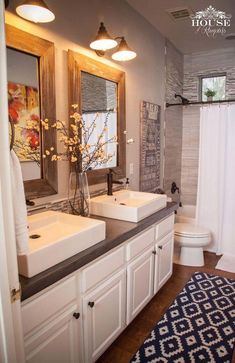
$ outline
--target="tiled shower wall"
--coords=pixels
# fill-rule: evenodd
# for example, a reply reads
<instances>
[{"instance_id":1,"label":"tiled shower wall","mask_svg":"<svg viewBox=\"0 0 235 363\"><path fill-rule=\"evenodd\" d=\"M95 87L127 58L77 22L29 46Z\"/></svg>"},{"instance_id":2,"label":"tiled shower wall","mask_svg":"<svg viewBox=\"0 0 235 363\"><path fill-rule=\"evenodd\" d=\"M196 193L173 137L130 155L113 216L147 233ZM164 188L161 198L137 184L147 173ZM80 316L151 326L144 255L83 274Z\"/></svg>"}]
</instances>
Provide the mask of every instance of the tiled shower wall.
<instances>
[{"instance_id":1,"label":"tiled shower wall","mask_svg":"<svg viewBox=\"0 0 235 363\"><path fill-rule=\"evenodd\" d=\"M191 101L198 101L199 89L199 76L221 73L226 73L226 99L235 99L235 48L228 48L219 50L196 53L184 56L184 81L183 88L184 96ZM197 196L198 163L199 151L199 136L200 114L200 106L187 106L183 108L183 126L182 149L181 178L181 187L182 195L181 199L183 204L195 205Z\"/></svg>"},{"instance_id":2,"label":"tiled shower wall","mask_svg":"<svg viewBox=\"0 0 235 363\"><path fill-rule=\"evenodd\" d=\"M181 201L183 205L196 205L197 191L198 168L199 154L199 135L200 113L200 106L187 106L183 108L183 125L182 148L181 178Z\"/></svg>"},{"instance_id":3,"label":"tiled shower wall","mask_svg":"<svg viewBox=\"0 0 235 363\"><path fill-rule=\"evenodd\" d=\"M170 196L177 201L177 195L171 195L171 185L174 180L178 186L181 187L181 163L182 141L182 106L172 106L174 107L167 108L165 112L165 137L164 160L164 178L163 187L168 196ZM182 94L183 90L183 56L168 40L166 43L166 102L171 103L176 103L179 101L174 97L175 93Z\"/></svg>"},{"instance_id":4,"label":"tiled shower wall","mask_svg":"<svg viewBox=\"0 0 235 363\"><path fill-rule=\"evenodd\" d=\"M226 98L235 98L235 48L230 48L226 49L223 49L205 52L195 53L188 55L184 55L184 81L183 88L184 96L191 101L198 101L199 90L199 86L198 77L212 74L221 73L226 73Z\"/></svg>"}]
</instances>

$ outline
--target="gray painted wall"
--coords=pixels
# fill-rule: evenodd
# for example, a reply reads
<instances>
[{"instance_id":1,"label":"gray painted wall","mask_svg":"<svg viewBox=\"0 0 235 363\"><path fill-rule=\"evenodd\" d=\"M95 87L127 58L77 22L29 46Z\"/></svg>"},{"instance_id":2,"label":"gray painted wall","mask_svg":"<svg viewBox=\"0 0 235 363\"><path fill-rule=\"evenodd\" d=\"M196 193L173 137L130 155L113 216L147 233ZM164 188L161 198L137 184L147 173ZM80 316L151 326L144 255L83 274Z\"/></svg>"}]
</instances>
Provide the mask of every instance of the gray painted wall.
<instances>
[{"instance_id":1,"label":"gray painted wall","mask_svg":"<svg viewBox=\"0 0 235 363\"><path fill-rule=\"evenodd\" d=\"M69 2L61 1L51 1L51 7L56 16L56 20L50 23L42 24L34 24L14 15L14 6L10 5L6 14L6 23L11 24L26 31L48 40L54 42L56 50L55 56L56 86L56 117L60 120L68 120L68 93L67 76L68 72L67 65L67 49L85 54L99 61L120 69L126 72L126 127L128 134L128 138L133 138L135 143L127 146L127 158L126 169L127 175L130 179L130 188L138 190L139 186L140 124L140 102L143 100L158 104L163 110L165 98L165 56L164 52L165 38L149 23L124 0L88 0L86 1L73 1ZM90 42L96 35L100 21L104 21L108 31L112 36L124 35L128 43L137 53L137 58L129 62L113 62L111 58L112 52L107 52L107 56L103 58L98 57L89 47ZM67 196L69 173L69 163L58 163L58 173L59 191L58 195L40 199L36 203L45 203L49 201L63 198ZM133 174L129 173L133 165ZM12 13L8 12L11 8Z\"/></svg>"}]
</instances>

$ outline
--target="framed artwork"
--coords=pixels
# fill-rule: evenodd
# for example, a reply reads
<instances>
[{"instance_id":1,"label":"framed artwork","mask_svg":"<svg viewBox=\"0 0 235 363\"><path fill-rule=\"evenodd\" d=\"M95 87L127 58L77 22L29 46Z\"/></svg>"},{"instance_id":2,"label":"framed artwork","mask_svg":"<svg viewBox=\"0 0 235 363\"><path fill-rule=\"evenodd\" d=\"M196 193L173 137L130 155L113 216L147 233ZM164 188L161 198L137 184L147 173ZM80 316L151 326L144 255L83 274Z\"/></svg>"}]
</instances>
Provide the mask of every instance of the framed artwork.
<instances>
[{"instance_id":1,"label":"framed artwork","mask_svg":"<svg viewBox=\"0 0 235 363\"><path fill-rule=\"evenodd\" d=\"M15 127L15 134L14 149L20 161L35 161L40 163L40 115L39 96L38 89L30 86L11 82L8 82L8 102L9 116Z\"/></svg>"},{"instance_id":2,"label":"framed artwork","mask_svg":"<svg viewBox=\"0 0 235 363\"><path fill-rule=\"evenodd\" d=\"M156 104L145 101L141 101L141 108L140 121L141 125L140 140L140 191L151 192L155 192L160 186L160 150L161 146L160 141L161 134L160 113L160 106Z\"/></svg>"}]
</instances>

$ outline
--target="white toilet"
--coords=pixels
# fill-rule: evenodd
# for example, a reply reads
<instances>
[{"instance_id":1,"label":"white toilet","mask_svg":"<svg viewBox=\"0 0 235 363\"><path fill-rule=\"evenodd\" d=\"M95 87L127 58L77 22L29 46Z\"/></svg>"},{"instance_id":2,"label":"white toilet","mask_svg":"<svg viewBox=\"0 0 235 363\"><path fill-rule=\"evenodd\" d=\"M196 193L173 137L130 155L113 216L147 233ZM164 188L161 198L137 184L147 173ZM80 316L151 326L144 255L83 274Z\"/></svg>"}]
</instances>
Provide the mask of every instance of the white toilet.
<instances>
[{"instance_id":1,"label":"white toilet","mask_svg":"<svg viewBox=\"0 0 235 363\"><path fill-rule=\"evenodd\" d=\"M175 243L179 250L179 258L178 263L182 265L191 266L203 266L204 262L203 247L209 244L211 240L211 236L209 230L199 226L193 224L187 223L175 223L174 228Z\"/></svg>"}]
</instances>

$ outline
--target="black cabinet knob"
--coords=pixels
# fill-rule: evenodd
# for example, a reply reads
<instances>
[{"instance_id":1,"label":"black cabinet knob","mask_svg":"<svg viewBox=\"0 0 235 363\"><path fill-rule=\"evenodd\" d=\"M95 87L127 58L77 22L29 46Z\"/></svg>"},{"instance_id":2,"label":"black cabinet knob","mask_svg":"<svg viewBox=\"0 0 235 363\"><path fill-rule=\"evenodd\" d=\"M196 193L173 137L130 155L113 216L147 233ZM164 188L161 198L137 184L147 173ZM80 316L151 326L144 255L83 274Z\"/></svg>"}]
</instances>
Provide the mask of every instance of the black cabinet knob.
<instances>
[{"instance_id":1,"label":"black cabinet knob","mask_svg":"<svg viewBox=\"0 0 235 363\"><path fill-rule=\"evenodd\" d=\"M93 302L88 302L88 305L92 308L93 308L95 303Z\"/></svg>"},{"instance_id":2,"label":"black cabinet knob","mask_svg":"<svg viewBox=\"0 0 235 363\"><path fill-rule=\"evenodd\" d=\"M152 251L152 254L156 255L156 251L154 251L156 250Z\"/></svg>"},{"instance_id":3,"label":"black cabinet knob","mask_svg":"<svg viewBox=\"0 0 235 363\"><path fill-rule=\"evenodd\" d=\"M79 319L80 315L80 313L76 312L73 314L73 316L75 319Z\"/></svg>"},{"instance_id":4,"label":"black cabinet knob","mask_svg":"<svg viewBox=\"0 0 235 363\"><path fill-rule=\"evenodd\" d=\"M161 251L163 247L162 246L158 246L158 247Z\"/></svg>"}]
</instances>

